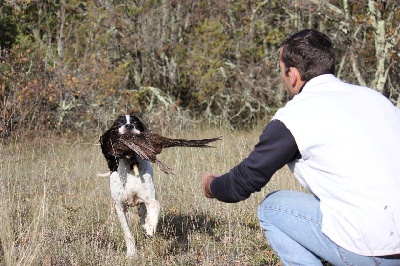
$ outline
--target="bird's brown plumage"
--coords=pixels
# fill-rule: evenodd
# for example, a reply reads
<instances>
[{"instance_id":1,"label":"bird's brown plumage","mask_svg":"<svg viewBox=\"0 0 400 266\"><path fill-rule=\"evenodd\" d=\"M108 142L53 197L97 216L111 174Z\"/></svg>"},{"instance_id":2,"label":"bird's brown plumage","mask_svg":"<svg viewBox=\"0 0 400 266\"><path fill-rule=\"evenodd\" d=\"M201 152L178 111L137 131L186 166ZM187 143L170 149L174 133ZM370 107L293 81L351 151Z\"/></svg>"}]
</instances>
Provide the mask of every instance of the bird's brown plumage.
<instances>
[{"instance_id":1,"label":"bird's brown plumage","mask_svg":"<svg viewBox=\"0 0 400 266\"><path fill-rule=\"evenodd\" d=\"M152 131L145 128L144 130L139 133L134 133L130 132L123 134L120 133L117 127L112 127L103 134L100 138L100 142L103 153L107 161L110 171L116 171L118 167L118 160L121 158L130 158L134 161L137 160L137 156L142 159L158 164L161 170L168 174L172 173L173 170L157 159L157 155L161 153L164 148L175 147L179 146L182 147L212 147L206 144L222 139L221 137L206 139L195 140L175 139L164 137Z\"/></svg>"}]
</instances>

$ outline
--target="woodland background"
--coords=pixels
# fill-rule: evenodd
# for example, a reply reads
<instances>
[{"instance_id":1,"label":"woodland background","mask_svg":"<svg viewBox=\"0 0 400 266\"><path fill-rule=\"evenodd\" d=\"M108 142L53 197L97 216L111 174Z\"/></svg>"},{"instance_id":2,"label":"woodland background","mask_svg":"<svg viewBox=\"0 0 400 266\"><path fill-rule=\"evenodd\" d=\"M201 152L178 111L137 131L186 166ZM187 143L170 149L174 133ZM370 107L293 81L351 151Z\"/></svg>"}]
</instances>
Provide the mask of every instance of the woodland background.
<instances>
[{"instance_id":1,"label":"woodland background","mask_svg":"<svg viewBox=\"0 0 400 266\"><path fill-rule=\"evenodd\" d=\"M278 60L279 45L288 35L305 28L319 29L329 35L335 43L337 52L337 76L349 82L369 86L387 96L395 105L400 106L400 12L398 0L370 0L366 1L338 0L221 1L215 0L94 0L0 0L0 137L4 139L17 135L39 135L48 132L60 132L91 133L106 128L115 117L122 113L136 112L149 124L159 128L178 123L182 125L202 121L235 129L248 127L269 117L288 100L280 80Z\"/></svg>"}]
</instances>

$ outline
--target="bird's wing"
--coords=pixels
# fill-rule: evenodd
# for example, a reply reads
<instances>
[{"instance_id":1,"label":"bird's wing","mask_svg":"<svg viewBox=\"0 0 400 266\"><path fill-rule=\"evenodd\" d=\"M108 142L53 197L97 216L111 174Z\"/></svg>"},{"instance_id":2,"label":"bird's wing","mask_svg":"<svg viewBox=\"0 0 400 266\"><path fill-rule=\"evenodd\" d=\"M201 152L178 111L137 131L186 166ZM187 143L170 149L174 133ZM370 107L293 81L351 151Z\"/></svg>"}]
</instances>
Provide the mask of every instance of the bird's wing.
<instances>
[{"instance_id":1,"label":"bird's wing","mask_svg":"<svg viewBox=\"0 0 400 266\"><path fill-rule=\"evenodd\" d=\"M153 148L150 143L149 143L144 139L142 139L138 137L131 137L127 139L123 138L120 139L120 142L127 146L129 148L137 154L141 159L152 162L152 163L156 163L164 173L168 174L172 174L172 169L159 160L157 158L157 154L158 154Z\"/></svg>"},{"instance_id":2,"label":"bird's wing","mask_svg":"<svg viewBox=\"0 0 400 266\"><path fill-rule=\"evenodd\" d=\"M157 159L156 155L158 154L156 152L151 146L150 147L146 141L139 138L134 138L130 137L129 139L121 138L119 141L125 145L138 155L141 159L149 161L155 163L159 166L161 170L167 174L172 174L172 169Z\"/></svg>"},{"instance_id":3,"label":"bird's wing","mask_svg":"<svg viewBox=\"0 0 400 266\"><path fill-rule=\"evenodd\" d=\"M156 160L156 154L152 148L147 145L142 141L138 141L138 139L136 138L130 138L128 139L121 137L119 141L130 149L140 157L141 159L146 160L153 162Z\"/></svg>"}]
</instances>

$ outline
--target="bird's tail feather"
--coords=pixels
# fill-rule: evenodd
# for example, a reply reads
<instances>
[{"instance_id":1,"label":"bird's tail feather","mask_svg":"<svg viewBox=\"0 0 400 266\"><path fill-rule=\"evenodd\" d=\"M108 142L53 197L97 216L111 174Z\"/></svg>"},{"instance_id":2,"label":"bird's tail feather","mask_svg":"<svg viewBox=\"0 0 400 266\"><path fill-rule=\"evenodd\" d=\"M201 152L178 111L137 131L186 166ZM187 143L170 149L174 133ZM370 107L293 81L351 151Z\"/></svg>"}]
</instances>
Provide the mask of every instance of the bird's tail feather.
<instances>
[{"instance_id":1,"label":"bird's tail feather","mask_svg":"<svg viewBox=\"0 0 400 266\"><path fill-rule=\"evenodd\" d=\"M163 144L163 148L174 147L178 146L181 147L190 147L207 148L214 147L207 144L219 140L221 140L221 137L217 137L219 138L202 139L196 140L176 139L164 138L165 140Z\"/></svg>"},{"instance_id":2,"label":"bird's tail feather","mask_svg":"<svg viewBox=\"0 0 400 266\"><path fill-rule=\"evenodd\" d=\"M157 159L155 161L156 163L163 172L167 174L172 174L173 176L173 169L169 167Z\"/></svg>"}]
</instances>

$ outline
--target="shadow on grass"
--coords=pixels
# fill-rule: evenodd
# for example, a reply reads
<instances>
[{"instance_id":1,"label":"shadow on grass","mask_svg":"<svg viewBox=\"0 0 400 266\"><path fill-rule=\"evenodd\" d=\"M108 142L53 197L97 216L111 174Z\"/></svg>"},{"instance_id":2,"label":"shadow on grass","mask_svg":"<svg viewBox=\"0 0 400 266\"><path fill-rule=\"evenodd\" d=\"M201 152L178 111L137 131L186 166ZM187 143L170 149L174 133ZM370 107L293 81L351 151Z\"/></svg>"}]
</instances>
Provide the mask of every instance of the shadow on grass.
<instances>
[{"instance_id":1,"label":"shadow on grass","mask_svg":"<svg viewBox=\"0 0 400 266\"><path fill-rule=\"evenodd\" d=\"M167 213L162 216L159 221L157 233L161 235L165 238L176 237L185 237L189 234L198 233L204 233L213 236L213 231L220 222L213 218L208 215L202 214L184 215L180 214L175 214Z\"/></svg>"},{"instance_id":2,"label":"shadow on grass","mask_svg":"<svg viewBox=\"0 0 400 266\"><path fill-rule=\"evenodd\" d=\"M165 240L173 242L171 244L172 252L183 252L188 251L190 244L190 239L191 235L199 233L214 238L215 234L214 231L220 224L220 222L212 218L208 215L200 213L196 214L189 215L166 213L160 218L157 231L157 235L161 237Z\"/></svg>"}]
</instances>

